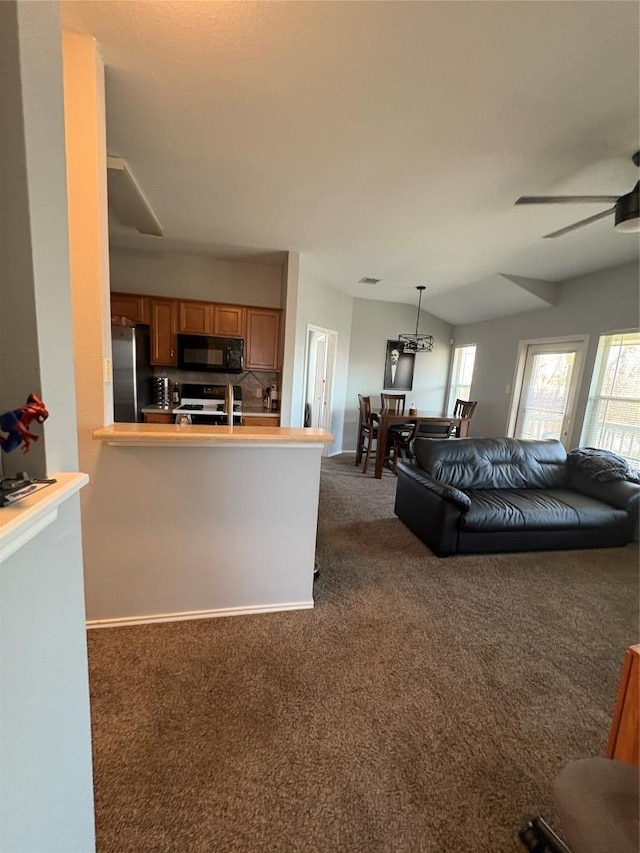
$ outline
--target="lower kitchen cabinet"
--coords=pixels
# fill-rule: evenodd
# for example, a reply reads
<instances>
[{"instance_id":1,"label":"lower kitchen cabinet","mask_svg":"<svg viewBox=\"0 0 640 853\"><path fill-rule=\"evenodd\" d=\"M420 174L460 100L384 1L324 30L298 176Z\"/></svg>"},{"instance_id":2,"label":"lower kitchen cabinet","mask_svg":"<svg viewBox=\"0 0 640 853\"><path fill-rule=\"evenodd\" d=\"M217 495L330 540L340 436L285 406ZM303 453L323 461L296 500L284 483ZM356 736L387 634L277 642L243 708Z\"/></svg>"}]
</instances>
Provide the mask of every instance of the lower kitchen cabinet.
<instances>
[{"instance_id":1,"label":"lower kitchen cabinet","mask_svg":"<svg viewBox=\"0 0 640 853\"><path fill-rule=\"evenodd\" d=\"M246 369L252 369L278 371L279 367L280 335L280 311L271 309L247 308L247 326L245 364Z\"/></svg>"},{"instance_id":2,"label":"lower kitchen cabinet","mask_svg":"<svg viewBox=\"0 0 640 853\"><path fill-rule=\"evenodd\" d=\"M144 413L144 423L153 423L170 424L174 422L174 416L169 413L160 413Z\"/></svg>"},{"instance_id":3,"label":"lower kitchen cabinet","mask_svg":"<svg viewBox=\"0 0 640 853\"><path fill-rule=\"evenodd\" d=\"M152 298L150 303L151 311L151 364L173 366L177 365L177 337L176 339L178 304L177 300L171 299Z\"/></svg>"},{"instance_id":4,"label":"lower kitchen cabinet","mask_svg":"<svg viewBox=\"0 0 640 853\"><path fill-rule=\"evenodd\" d=\"M245 414L243 417L243 425L252 427L255 426L270 426L275 427L280 426L280 421L279 417L270 417L257 415L255 416Z\"/></svg>"}]
</instances>

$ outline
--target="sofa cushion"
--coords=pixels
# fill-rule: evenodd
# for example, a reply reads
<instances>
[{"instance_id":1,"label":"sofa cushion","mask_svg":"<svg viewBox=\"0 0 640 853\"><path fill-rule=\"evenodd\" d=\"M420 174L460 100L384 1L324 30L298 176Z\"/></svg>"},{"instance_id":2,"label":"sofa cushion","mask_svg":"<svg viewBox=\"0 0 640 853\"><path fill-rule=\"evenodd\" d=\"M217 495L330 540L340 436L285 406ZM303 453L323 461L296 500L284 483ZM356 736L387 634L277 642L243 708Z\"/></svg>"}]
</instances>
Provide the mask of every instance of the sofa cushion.
<instances>
[{"instance_id":1,"label":"sofa cushion","mask_svg":"<svg viewBox=\"0 0 640 853\"><path fill-rule=\"evenodd\" d=\"M558 440L520 440L509 438L483 439L470 438L447 440L417 440L413 446L417 465L428 473L432 478L461 490L498 489L560 488L566 485L567 472L565 448Z\"/></svg>"},{"instance_id":2,"label":"sofa cushion","mask_svg":"<svg viewBox=\"0 0 640 853\"><path fill-rule=\"evenodd\" d=\"M565 489L541 490L515 489L468 491L472 507L459 519L460 530L473 531L538 530L596 528L623 525L628 522L628 515L624 510L614 508L591 497Z\"/></svg>"}]
</instances>

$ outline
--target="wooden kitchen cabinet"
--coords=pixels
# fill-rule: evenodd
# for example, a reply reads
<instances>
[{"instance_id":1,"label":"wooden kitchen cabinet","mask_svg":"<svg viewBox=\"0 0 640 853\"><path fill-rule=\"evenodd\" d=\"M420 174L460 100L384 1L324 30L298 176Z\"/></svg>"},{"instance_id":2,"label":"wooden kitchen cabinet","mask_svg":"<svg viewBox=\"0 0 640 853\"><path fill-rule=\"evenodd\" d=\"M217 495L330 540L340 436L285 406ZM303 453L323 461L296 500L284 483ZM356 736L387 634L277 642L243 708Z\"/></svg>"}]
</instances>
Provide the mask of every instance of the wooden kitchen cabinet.
<instances>
[{"instance_id":1,"label":"wooden kitchen cabinet","mask_svg":"<svg viewBox=\"0 0 640 853\"><path fill-rule=\"evenodd\" d=\"M119 293L111 292L111 315L124 317L132 321L148 324L150 321L150 301L149 297L141 295Z\"/></svg>"},{"instance_id":2,"label":"wooden kitchen cabinet","mask_svg":"<svg viewBox=\"0 0 640 853\"><path fill-rule=\"evenodd\" d=\"M212 304L213 314L213 325L212 334L224 337L245 337L245 323L246 309L241 306L234 306L218 304Z\"/></svg>"},{"instance_id":3,"label":"wooden kitchen cabinet","mask_svg":"<svg viewBox=\"0 0 640 853\"><path fill-rule=\"evenodd\" d=\"M195 334L208 335L213 334L214 324L214 305L210 303L190 301L180 301L178 309L179 316L178 323L178 328L179 332Z\"/></svg>"},{"instance_id":4,"label":"wooden kitchen cabinet","mask_svg":"<svg viewBox=\"0 0 640 853\"><path fill-rule=\"evenodd\" d=\"M174 422L174 416L169 413L156 412L152 413L144 413L144 423L155 423L170 424Z\"/></svg>"},{"instance_id":5,"label":"wooden kitchen cabinet","mask_svg":"<svg viewBox=\"0 0 640 853\"><path fill-rule=\"evenodd\" d=\"M247 327L246 342L245 365L247 369L252 369L278 371L279 367L279 359L280 311L272 309L247 308Z\"/></svg>"},{"instance_id":6,"label":"wooden kitchen cabinet","mask_svg":"<svg viewBox=\"0 0 640 853\"><path fill-rule=\"evenodd\" d=\"M243 415L244 426L266 426L277 427L280 425L280 421L279 417L271 417L256 415L245 414Z\"/></svg>"},{"instance_id":7,"label":"wooden kitchen cabinet","mask_svg":"<svg viewBox=\"0 0 640 853\"><path fill-rule=\"evenodd\" d=\"M178 307L178 301L173 299L154 298L150 299L151 328L151 364L173 366L177 365L177 342L176 338Z\"/></svg>"}]
</instances>

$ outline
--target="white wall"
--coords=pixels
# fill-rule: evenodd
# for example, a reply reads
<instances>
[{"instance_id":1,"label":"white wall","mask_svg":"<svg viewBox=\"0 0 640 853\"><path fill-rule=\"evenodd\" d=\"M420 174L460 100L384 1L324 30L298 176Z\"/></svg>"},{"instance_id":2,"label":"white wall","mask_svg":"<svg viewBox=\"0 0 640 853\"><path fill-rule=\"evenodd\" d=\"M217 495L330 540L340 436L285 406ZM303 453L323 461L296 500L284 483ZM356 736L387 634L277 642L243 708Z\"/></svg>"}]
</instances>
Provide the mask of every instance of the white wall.
<instances>
[{"instance_id":1,"label":"white wall","mask_svg":"<svg viewBox=\"0 0 640 853\"><path fill-rule=\"evenodd\" d=\"M0 643L2 650L2 680L0 697L1 757L0 794L0 850L4 853L84 853L94 850L93 796L91 765L91 746L79 502L77 494L58 508L58 519L2 564L0 576Z\"/></svg>"},{"instance_id":2,"label":"white wall","mask_svg":"<svg viewBox=\"0 0 640 853\"><path fill-rule=\"evenodd\" d=\"M2 146L2 247L0 289L3 339L16 347L1 353L2 405L23 403L29 390L41 393L50 411L49 421L33 430L45 434L44 454L14 452L19 467L35 474L77 469L77 449L71 333L60 32L58 3L0 3L1 110ZM0 575L1 674L0 687L0 850L10 853L88 853L94 849L93 803L89 703L79 509L77 495L59 508L56 520L2 564Z\"/></svg>"},{"instance_id":3,"label":"white wall","mask_svg":"<svg viewBox=\"0 0 640 853\"><path fill-rule=\"evenodd\" d=\"M346 401L353 301L351 297L333 290L308 270L304 257L299 257L299 264L296 299L289 292L287 306L287 327L291 321L290 310L295 312L294 334L285 343L285 366L283 377L290 381L291 426L302 426L304 415L304 392L305 356L308 324L337 332L337 350L335 363L331 422L330 429L335 438L329 450L329 454L340 452L343 444L344 416Z\"/></svg>"},{"instance_id":4,"label":"white wall","mask_svg":"<svg viewBox=\"0 0 640 853\"><path fill-rule=\"evenodd\" d=\"M506 385L513 387L518 347L521 340L572 335L590 335L582 384L578 396L576 421L569 439L570 446L578 446L599 335L612 331L639 327L639 268L637 263L601 271L558 284L558 298L556 306L496 320L458 326L454 330L456 345L477 344L471 398L479 402L471 424L470 435L489 437L502 436L506 431L511 395L505 392Z\"/></svg>"},{"instance_id":5,"label":"white wall","mask_svg":"<svg viewBox=\"0 0 640 853\"><path fill-rule=\"evenodd\" d=\"M203 616L311 607L321 453L320 447L275 445L208 447L147 447L109 446L99 441L101 449L91 497L94 522L85 534L87 613L88 621L150 619L183 615Z\"/></svg>"},{"instance_id":6,"label":"white wall","mask_svg":"<svg viewBox=\"0 0 640 853\"><path fill-rule=\"evenodd\" d=\"M220 260L205 256L182 253L166 253L159 248L156 253L113 247L110 252L111 290L124 292L176 297L277 308L281 307L282 267L278 265Z\"/></svg>"},{"instance_id":7,"label":"white wall","mask_svg":"<svg viewBox=\"0 0 640 853\"><path fill-rule=\"evenodd\" d=\"M349 370L346 402L344 450L355 450L358 419L357 394L372 395L374 407L379 407L383 382L387 340L395 340L400 333L414 332L415 328L417 306L360 299L355 299L353 309ZM407 393L407 404L415 402L419 410L438 416L444 415L451 348L449 341L453 334L451 325L425 311L421 311L419 332L434 335L434 347L432 352L415 355L413 390Z\"/></svg>"}]
</instances>

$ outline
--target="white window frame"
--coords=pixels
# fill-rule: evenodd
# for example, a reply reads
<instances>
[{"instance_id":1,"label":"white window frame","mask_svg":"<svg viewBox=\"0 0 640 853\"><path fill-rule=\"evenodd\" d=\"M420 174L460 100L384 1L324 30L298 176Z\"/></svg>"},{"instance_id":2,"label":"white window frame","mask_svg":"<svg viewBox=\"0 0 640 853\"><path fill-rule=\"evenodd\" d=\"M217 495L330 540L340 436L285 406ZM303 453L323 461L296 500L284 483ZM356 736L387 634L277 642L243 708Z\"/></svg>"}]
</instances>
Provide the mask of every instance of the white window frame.
<instances>
[{"instance_id":1,"label":"white window frame","mask_svg":"<svg viewBox=\"0 0 640 853\"><path fill-rule=\"evenodd\" d=\"M477 355L477 345L473 343L454 345L452 349L451 364L449 380L447 404L446 413L452 413L456 401L459 397L459 389L461 385L459 381L462 358L458 358L458 353L465 349L474 349L474 363L471 381L469 389L471 389L473 378L473 373L475 370L475 359Z\"/></svg>"},{"instance_id":2,"label":"white window frame","mask_svg":"<svg viewBox=\"0 0 640 853\"><path fill-rule=\"evenodd\" d=\"M606 368L608 359L607 354L611 347L616 345L616 338L627 336L640 337L640 329L635 328L603 333L599 336L596 358L592 375L580 440L580 446L599 447L607 442L602 440L601 429L594 420L595 410L602 401L614 401L618 400L627 402L631 401L640 402L640 397L619 397L612 394L602 394L601 389L604 381ZM613 449L606 446L601 449L609 449L627 459L635 468L639 465L636 457L627 456L619 449Z\"/></svg>"}]
</instances>

